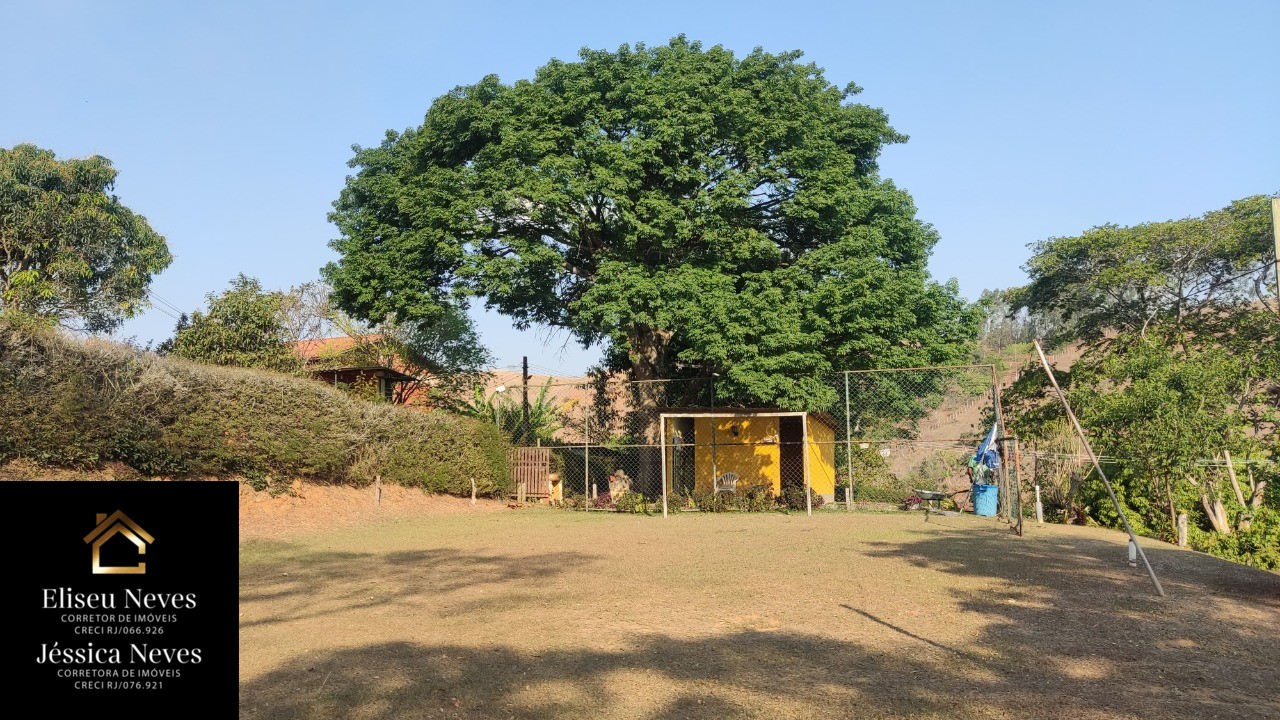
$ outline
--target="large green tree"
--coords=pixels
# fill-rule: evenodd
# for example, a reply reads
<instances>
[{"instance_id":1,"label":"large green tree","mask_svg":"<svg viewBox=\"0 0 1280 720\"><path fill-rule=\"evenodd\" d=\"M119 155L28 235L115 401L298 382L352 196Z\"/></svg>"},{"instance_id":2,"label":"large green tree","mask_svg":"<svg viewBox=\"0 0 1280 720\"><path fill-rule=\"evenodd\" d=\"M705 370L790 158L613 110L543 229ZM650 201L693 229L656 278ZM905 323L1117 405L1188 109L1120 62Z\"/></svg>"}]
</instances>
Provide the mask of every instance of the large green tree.
<instances>
[{"instance_id":1,"label":"large green tree","mask_svg":"<svg viewBox=\"0 0 1280 720\"><path fill-rule=\"evenodd\" d=\"M975 330L976 317L951 285L932 283L925 266L937 233L916 218L911 196L877 174L877 158L884 144L904 142L881 110L849 101L860 88L834 86L798 52L771 54L758 49L742 58L719 46L706 49L682 36L661 47L623 46L615 52L582 50L579 62L550 61L531 79L505 85L492 75L435 100L420 127L388 135L378 148L356 148L352 176L330 215L342 234L332 245L342 257L324 269L340 307L362 319L398 318L431 321L445 313L452 297L477 296L524 327L539 323L569 329L583 344L602 343L608 367L645 379L719 373L721 399L811 406L823 395L822 373L845 368L940 363L958 359Z\"/></svg>"},{"instance_id":2,"label":"large green tree","mask_svg":"<svg viewBox=\"0 0 1280 720\"><path fill-rule=\"evenodd\" d=\"M130 210L111 194L117 174L110 161L100 156L59 161L53 152L24 143L11 149L0 148L0 310L25 313L94 332L111 330L147 306L147 292L152 276L166 268L172 260L164 238L150 227L144 217Z\"/></svg>"}]
</instances>

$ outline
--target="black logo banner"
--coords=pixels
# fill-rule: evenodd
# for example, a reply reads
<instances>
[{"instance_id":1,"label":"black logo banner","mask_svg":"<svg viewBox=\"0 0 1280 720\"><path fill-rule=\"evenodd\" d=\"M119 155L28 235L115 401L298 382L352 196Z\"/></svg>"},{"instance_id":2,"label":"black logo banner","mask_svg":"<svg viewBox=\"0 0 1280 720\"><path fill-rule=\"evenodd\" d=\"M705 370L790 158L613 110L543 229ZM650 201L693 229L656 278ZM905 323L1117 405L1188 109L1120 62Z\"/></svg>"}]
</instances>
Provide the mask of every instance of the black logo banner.
<instances>
[{"instance_id":1,"label":"black logo banner","mask_svg":"<svg viewBox=\"0 0 1280 720\"><path fill-rule=\"evenodd\" d=\"M237 711L238 653L238 545L237 484L232 482L0 481L0 497L8 538L3 556L0 608L12 631L0 650L7 685L36 700L45 711L85 710L103 717L164 717L201 708L207 717L234 717Z\"/></svg>"}]
</instances>

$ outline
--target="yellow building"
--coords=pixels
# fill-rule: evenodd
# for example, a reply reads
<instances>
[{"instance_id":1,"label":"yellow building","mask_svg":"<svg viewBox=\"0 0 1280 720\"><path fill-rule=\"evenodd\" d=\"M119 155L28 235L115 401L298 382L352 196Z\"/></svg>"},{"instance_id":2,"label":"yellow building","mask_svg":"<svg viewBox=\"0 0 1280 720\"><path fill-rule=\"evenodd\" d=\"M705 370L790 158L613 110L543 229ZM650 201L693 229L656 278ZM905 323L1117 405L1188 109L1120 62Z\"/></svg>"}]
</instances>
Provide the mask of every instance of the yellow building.
<instances>
[{"instance_id":1,"label":"yellow building","mask_svg":"<svg viewBox=\"0 0 1280 720\"><path fill-rule=\"evenodd\" d=\"M736 488L739 492L752 487L770 488L777 495L787 486L805 487L806 477L813 493L822 496L829 502L834 500L835 475L834 450L836 433L833 420L823 414L764 409L719 408L715 409L681 409L663 411L664 475L668 493L710 494L716 487L716 479L737 477Z\"/></svg>"}]
</instances>

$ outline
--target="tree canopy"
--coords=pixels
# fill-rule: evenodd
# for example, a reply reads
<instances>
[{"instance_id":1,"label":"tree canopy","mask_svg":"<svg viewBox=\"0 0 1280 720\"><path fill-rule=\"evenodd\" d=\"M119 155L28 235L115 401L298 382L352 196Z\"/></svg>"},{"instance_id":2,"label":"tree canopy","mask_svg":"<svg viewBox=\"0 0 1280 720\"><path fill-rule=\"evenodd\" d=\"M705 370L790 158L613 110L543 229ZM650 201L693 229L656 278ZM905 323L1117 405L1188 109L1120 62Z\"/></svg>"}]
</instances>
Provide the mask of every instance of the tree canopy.
<instances>
[{"instance_id":1,"label":"tree canopy","mask_svg":"<svg viewBox=\"0 0 1280 720\"><path fill-rule=\"evenodd\" d=\"M111 330L147 306L147 292L152 276L166 268L172 261L165 239L150 227L146 220L111 195L117 173L109 160L98 155L82 159L58 160L53 152L26 143L10 149L0 148L0 310L16 311L66 324L73 323L90 332Z\"/></svg>"},{"instance_id":2,"label":"tree canopy","mask_svg":"<svg viewBox=\"0 0 1280 720\"><path fill-rule=\"evenodd\" d=\"M707 49L680 36L662 47L622 46L615 52L583 49L578 62L550 61L530 79L506 85L493 75L436 99L420 127L389 133L378 148L355 148L354 169L330 216L342 235L331 243L342 257L324 269L339 308L374 322L386 316L430 322L444 314L453 298L477 296L524 328L537 323L567 329L582 343L604 345L607 367L644 380L719 373L723 400L809 405L820 389L814 379L831 370L947 362L960 358L975 331L976 315L958 296L957 287L932 282L925 267L937 233L916 218L911 196L877 174L882 146L907 140L889 126L884 111L849 101L860 88L834 86L798 52L771 54L759 49L741 58L719 46Z\"/></svg>"},{"instance_id":3,"label":"tree canopy","mask_svg":"<svg viewBox=\"0 0 1280 720\"><path fill-rule=\"evenodd\" d=\"M240 274L232 280L228 289L219 294L206 294L207 312L195 311L187 323L180 322L173 339L160 349L176 356L211 364L264 369L292 373L301 370L302 360L292 347L284 312L289 303L289 297L283 292L265 292L257 279Z\"/></svg>"},{"instance_id":4,"label":"tree canopy","mask_svg":"<svg viewBox=\"0 0 1280 720\"><path fill-rule=\"evenodd\" d=\"M1063 331L1090 344L1103 339L1108 333L1127 332L1141 333L1159 327L1175 333L1223 331L1222 321L1239 316L1222 313L1227 309L1275 314L1280 311L1274 291L1274 257L1269 196L1255 195L1197 217L1122 227L1112 224L1091 228L1079 236L1051 238L1032 244L1033 256L1025 268L1032 282L1012 293L1014 305L1039 313L1060 313L1070 322L1062 326Z\"/></svg>"}]
</instances>

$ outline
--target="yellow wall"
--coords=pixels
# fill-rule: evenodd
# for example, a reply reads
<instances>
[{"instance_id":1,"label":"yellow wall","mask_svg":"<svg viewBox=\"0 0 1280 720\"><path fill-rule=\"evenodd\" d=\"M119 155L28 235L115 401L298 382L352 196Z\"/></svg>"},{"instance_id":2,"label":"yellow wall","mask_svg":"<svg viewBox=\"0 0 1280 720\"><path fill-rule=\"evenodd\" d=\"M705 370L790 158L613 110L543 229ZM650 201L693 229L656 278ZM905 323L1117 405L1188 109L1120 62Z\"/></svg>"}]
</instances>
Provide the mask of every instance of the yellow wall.
<instances>
[{"instance_id":1,"label":"yellow wall","mask_svg":"<svg viewBox=\"0 0 1280 720\"><path fill-rule=\"evenodd\" d=\"M740 476L738 488L765 484L776 494L781 493L779 430L779 416L744 417L718 417L694 416L694 460L695 494L711 493L715 476L734 471ZM835 484L834 451L835 431L810 416L808 424L809 477L814 494L833 496ZM669 421L667 427L667 481L669 490L673 488L673 448L674 422ZM713 428L715 444L714 453L712 448ZM738 436L733 435L734 426L738 429Z\"/></svg>"},{"instance_id":2,"label":"yellow wall","mask_svg":"<svg viewBox=\"0 0 1280 720\"><path fill-rule=\"evenodd\" d=\"M779 492L780 454L776 439L778 433L778 417L695 417L695 493L711 493L714 486L714 477L732 471L739 475L738 488L756 485L767 485ZM773 445L767 442L770 437L775 439ZM732 433L735 428L739 431L737 437ZM715 444L713 453L713 436Z\"/></svg>"},{"instance_id":3,"label":"yellow wall","mask_svg":"<svg viewBox=\"0 0 1280 720\"><path fill-rule=\"evenodd\" d=\"M810 416L808 420L809 444L809 470L811 493L830 496L834 499L835 478L834 453L835 432L832 428Z\"/></svg>"}]
</instances>

